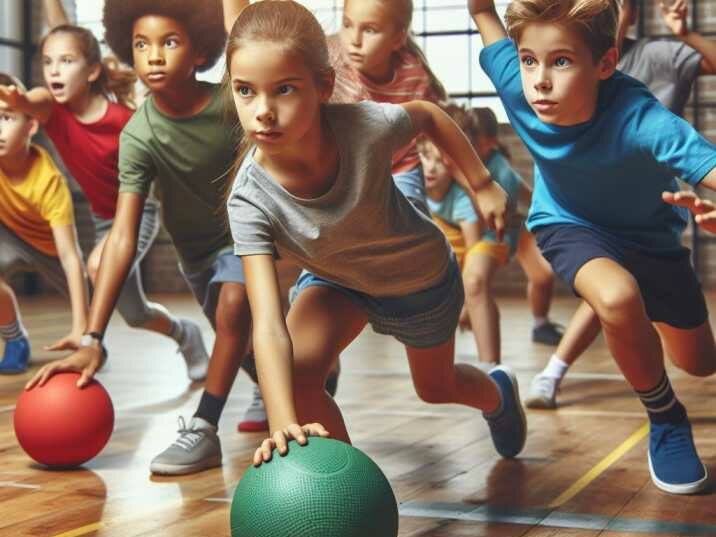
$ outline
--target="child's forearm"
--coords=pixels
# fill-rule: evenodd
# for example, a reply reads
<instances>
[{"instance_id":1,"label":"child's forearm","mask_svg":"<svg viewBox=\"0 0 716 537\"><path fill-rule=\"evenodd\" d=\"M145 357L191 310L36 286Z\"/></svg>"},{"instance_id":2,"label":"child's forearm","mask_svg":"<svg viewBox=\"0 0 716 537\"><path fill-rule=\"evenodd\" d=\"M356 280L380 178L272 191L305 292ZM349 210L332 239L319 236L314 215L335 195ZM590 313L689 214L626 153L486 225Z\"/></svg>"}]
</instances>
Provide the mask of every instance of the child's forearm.
<instances>
[{"instance_id":1,"label":"child's forearm","mask_svg":"<svg viewBox=\"0 0 716 537\"><path fill-rule=\"evenodd\" d=\"M144 198L138 194L120 193L113 225L107 237L105 246L103 250L91 304L87 326L87 332L104 333L128 274L133 264L136 252L139 229L144 202Z\"/></svg>"},{"instance_id":2,"label":"child's forearm","mask_svg":"<svg viewBox=\"0 0 716 537\"><path fill-rule=\"evenodd\" d=\"M716 168L713 168L701 181L698 186L703 186L711 190L716 191Z\"/></svg>"},{"instance_id":3,"label":"child's forearm","mask_svg":"<svg viewBox=\"0 0 716 537\"><path fill-rule=\"evenodd\" d=\"M268 254L242 256L242 262L246 278L246 288L252 315L253 328L252 337L257 369L263 398L266 406L271 432L273 433L297 422L293 393L293 354L291 341L286 325L281 302L277 271L273 257Z\"/></svg>"},{"instance_id":4,"label":"child's forearm","mask_svg":"<svg viewBox=\"0 0 716 537\"><path fill-rule=\"evenodd\" d=\"M506 31L498 15L495 7L494 0L468 0L468 9L478 29L484 45L488 46L507 37Z\"/></svg>"},{"instance_id":5,"label":"child's forearm","mask_svg":"<svg viewBox=\"0 0 716 537\"><path fill-rule=\"evenodd\" d=\"M707 69L702 69L703 73L701 74L716 74L716 41L713 41L696 32L691 31L680 37L682 41L693 48L703 56L703 61L706 65Z\"/></svg>"},{"instance_id":6,"label":"child's forearm","mask_svg":"<svg viewBox=\"0 0 716 537\"><path fill-rule=\"evenodd\" d=\"M69 20L60 0L44 0L43 4L46 22L49 28L52 29L61 25L68 24Z\"/></svg>"},{"instance_id":7,"label":"child's forearm","mask_svg":"<svg viewBox=\"0 0 716 537\"><path fill-rule=\"evenodd\" d=\"M222 0L223 7L224 21L227 34L230 34L231 31L235 22L242 10L250 4L250 0Z\"/></svg>"},{"instance_id":8,"label":"child's forearm","mask_svg":"<svg viewBox=\"0 0 716 537\"><path fill-rule=\"evenodd\" d=\"M452 119L437 106L427 102L425 107L429 115L429 120L425 122L423 131L438 147L442 152L450 158L457 167L456 178L462 187L466 187L468 192L477 191L491 182L490 173L478 156L467 137Z\"/></svg>"},{"instance_id":9,"label":"child's forearm","mask_svg":"<svg viewBox=\"0 0 716 537\"><path fill-rule=\"evenodd\" d=\"M292 348L290 338L282 320L280 325L268 329L255 325L252 336L257 368L262 394L266 407L271 433L285 429L288 425L298 423L296 411L294 404L292 358Z\"/></svg>"},{"instance_id":10,"label":"child's forearm","mask_svg":"<svg viewBox=\"0 0 716 537\"><path fill-rule=\"evenodd\" d=\"M72 332L75 334L80 334L84 332L87 326L88 304L88 294L86 273L78 252L71 255L61 258L61 263L66 276L70 296L72 315Z\"/></svg>"},{"instance_id":11,"label":"child's forearm","mask_svg":"<svg viewBox=\"0 0 716 537\"><path fill-rule=\"evenodd\" d=\"M52 106L52 97L46 88L34 88L25 93L20 93L19 90L10 90L11 86L0 86L0 100L16 111L23 113L32 117L37 120L42 124L46 123L51 114Z\"/></svg>"}]
</instances>

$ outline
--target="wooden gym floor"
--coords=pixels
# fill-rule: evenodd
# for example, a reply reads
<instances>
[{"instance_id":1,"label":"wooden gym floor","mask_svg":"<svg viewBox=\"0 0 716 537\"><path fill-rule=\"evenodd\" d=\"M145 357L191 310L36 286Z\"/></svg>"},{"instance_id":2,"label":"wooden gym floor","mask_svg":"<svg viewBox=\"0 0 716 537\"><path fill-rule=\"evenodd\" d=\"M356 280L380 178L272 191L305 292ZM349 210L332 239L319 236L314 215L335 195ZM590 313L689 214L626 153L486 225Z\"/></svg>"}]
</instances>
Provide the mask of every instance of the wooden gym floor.
<instances>
[{"instance_id":1,"label":"wooden gym floor","mask_svg":"<svg viewBox=\"0 0 716 537\"><path fill-rule=\"evenodd\" d=\"M477 412L458 406L430 406L419 401L413 392L403 351L398 342L366 330L344 354L337 399L344 411L355 445L372 457L387 475L401 504L401 537L624 536L648 535L671 536L716 535L716 491L713 484L704 496L679 497L662 493L651 484L646 461L646 416L620 375L600 339L577 364L562 386L559 411L528 411L529 434L525 450L517 460L503 460L494 452L485 422ZM107 343L111 354L109 367L97 376L111 393L117 414L113 439L99 456L77 471L48 471L34 464L17 445L12 428L14 402L28 376L0 377L0 537L152 536L193 537L229 536L230 497L262 434L237 434L236 424L251 395L250 381L241 373L219 427L225 462L222 468L180 478L153 478L147 469L150 459L175 439L178 415L190 416L196 407L202 386L189 384L182 361L169 339L130 329L115 315L110 326ZM531 319L523 299L501 298L504 362L516 369L524 396L531 377L544 365L553 348L530 343ZM690 412L698 448L711 473L716 474L716 379L691 378L671 367L671 379ZM52 357L41 347L63 334L70 321L61 300L46 297L22 299L22 310L35 350L32 370ZM210 327L189 295L155 297L177 314L193 316L202 323L207 343L213 342ZM474 343L470 333L458 335L458 360L474 362ZM558 298L551 317L565 323L577 303L571 298ZM716 311L716 296L710 296L711 311Z\"/></svg>"}]
</instances>

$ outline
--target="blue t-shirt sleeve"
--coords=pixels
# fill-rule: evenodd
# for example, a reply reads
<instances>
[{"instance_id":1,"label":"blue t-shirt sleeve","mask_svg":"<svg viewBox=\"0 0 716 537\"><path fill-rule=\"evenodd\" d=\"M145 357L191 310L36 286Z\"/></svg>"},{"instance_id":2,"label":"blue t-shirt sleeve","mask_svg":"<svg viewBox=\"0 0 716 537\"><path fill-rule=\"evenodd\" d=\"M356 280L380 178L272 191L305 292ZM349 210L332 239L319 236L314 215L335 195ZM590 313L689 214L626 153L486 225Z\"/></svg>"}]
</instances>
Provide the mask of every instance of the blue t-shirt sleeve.
<instances>
[{"instance_id":1,"label":"blue t-shirt sleeve","mask_svg":"<svg viewBox=\"0 0 716 537\"><path fill-rule=\"evenodd\" d=\"M453 221L458 222L464 221L467 222L474 222L478 221L478 217L468 196L461 187L454 185L455 193L455 198L453 208Z\"/></svg>"},{"instance_id":2,"label":"blue t-shirt sleeve","mask_svg":"<svg viewBox=\"0 0 716 537\"><path fill-rule=\"evenodd\" d=\"M672 173L692 185L697 185L710 171L716 167L716 146L701 135L691 124L672 113L656 101L649 105L640 121L639 138L642 142L642 147L653 156L658 163L669 168Z\"/></svg>"},{"instance_id":3,"label":"blue t-shirt sleeve","mask_svg":"<svg viewBox=\"0 0 716 537\"><path fill-rule=\"evenodd\" d=\"M513 41L509 38L505 38L490 45L482 49L479 56L480 65L492 82L495 87L497 92L503 100L516 98L522 96L522 88L518 53Z\"/></svg>"}]
</instances>

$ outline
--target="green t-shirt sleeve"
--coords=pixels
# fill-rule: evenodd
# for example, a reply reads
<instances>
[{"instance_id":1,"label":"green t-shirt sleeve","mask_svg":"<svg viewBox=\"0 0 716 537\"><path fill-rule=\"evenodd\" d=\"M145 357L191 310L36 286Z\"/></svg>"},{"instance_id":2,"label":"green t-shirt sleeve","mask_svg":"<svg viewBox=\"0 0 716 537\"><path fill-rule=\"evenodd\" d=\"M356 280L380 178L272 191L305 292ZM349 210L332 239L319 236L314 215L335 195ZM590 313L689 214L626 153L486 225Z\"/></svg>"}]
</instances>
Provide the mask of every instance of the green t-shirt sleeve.
<instances>
[{"instance_id":1,"label":"green t-shirt sleeve","mask_svg":"<svg viewBox=\"0 0 716 537\"><path fill-rule=\"evenodd\" d=\"M157 174L150 154L145 145L125 130L120 134L120 141L118 162L119 180L120 183L119 192L136 193L146 197L150 193L151 184Z\"/></svg>"}]
</instances>

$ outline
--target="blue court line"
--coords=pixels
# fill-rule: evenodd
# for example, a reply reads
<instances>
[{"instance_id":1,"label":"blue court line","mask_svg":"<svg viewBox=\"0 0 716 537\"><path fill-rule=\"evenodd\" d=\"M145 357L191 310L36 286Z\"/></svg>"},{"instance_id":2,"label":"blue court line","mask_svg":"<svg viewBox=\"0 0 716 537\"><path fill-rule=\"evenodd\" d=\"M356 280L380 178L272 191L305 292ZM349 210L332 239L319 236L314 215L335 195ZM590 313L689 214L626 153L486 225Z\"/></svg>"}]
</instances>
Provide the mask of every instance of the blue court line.
<instances>
[{"instance_id":1,"label":"blue court line","mask_svg":"<svg viewBox=\"0 0 716 537\"><path fill-rule=\"evenodd\" d=\"M499 508L487 506L476 506L458 503L424 502L407 502L400 505L400 515L408 517L433 518L491 523L501 523L521 525L576 529L622 532L643 533L652 535L661 534L686 534L690 536L716 536L716 525L617 517L598 515L563 512L543 508L523 509Z\"/></svg>"}]
</instances>

